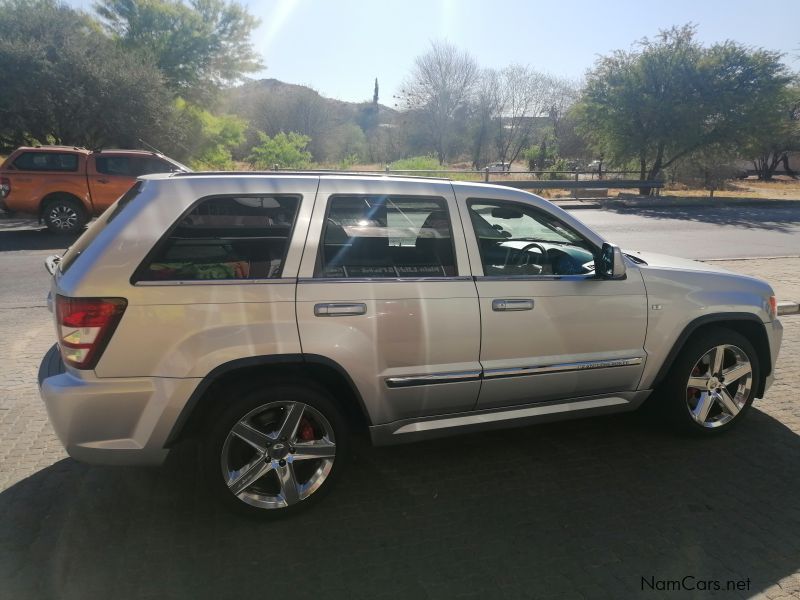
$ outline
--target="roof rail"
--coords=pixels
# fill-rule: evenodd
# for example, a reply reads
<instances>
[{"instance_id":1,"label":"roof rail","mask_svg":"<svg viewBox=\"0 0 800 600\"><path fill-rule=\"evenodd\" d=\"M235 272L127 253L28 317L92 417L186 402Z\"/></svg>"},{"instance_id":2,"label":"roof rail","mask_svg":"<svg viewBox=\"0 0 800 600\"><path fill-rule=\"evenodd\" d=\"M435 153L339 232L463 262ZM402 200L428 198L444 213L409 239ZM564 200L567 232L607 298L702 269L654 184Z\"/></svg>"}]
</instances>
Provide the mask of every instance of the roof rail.
<instances>
[{"instance_id":1,"label":"roof rail","mask_svg":"<svg viewBox=\"0 0 800 600\"><path fill-rule=\"evenodd\" d=\"M196 171L187 173L183 172L173 174L172 177L192 177L213 175L214 176L247 176L251 175L262 176L289 175L341 175L378 178L382 177L412 179L421 179L437 181L452 181L447 177L436 177L430 176L410 175L398 173L389 173L382 171L347 171L318 169L319 170L282 170L260 171Z\"/></svg>"}]
</instances>

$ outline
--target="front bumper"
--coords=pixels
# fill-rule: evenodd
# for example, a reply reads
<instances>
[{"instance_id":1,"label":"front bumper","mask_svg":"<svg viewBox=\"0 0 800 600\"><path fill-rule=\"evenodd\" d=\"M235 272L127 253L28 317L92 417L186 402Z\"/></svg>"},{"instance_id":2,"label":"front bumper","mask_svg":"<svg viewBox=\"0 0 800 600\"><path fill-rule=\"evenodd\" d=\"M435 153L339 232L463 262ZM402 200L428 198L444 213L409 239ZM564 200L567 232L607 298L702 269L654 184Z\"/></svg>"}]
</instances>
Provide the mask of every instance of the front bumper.
<instances>
[{"instance_id":1,"label":"front bumper","mask_svg":"<svg viewBox=\"0 0 800 600\"><path fill-rule=\"evenodd\" d=\"M762 397L766 394L774 381L775 377L775 370L783 335L783 328L781 323L777 318L770 323L766 323L765 326L769 343L770 351L771 368L770 373L765 379L765 383Z\"/></svg>"},{"instance_id":2,"label":"front bumper","mask_svg":"<svg viewBox=\"0 0 800 600\"><path fill-rule=\"evenodd\" d=\"M102 464L161 464L168 453L165 443L186 401L201 379L180 379L145 377L129 378L96 378L88 374L85 379L65 370L56 345L43 358L39 373L40 392L54 430L70 456L83 462Z\"/></svg>"}]
</instances>

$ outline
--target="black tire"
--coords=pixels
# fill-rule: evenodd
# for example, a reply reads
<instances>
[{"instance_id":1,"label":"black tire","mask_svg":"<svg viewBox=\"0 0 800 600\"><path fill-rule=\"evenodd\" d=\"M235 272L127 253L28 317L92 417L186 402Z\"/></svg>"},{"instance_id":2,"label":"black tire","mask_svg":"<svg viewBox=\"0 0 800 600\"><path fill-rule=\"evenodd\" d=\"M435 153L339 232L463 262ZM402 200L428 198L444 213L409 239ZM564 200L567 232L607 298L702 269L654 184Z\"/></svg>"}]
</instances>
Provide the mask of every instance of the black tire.
<instances>
[{"instance_id":1,"label":"black tire","mask_svg":"<svg viewBox=\"0 0 800 600\"><path fill-rule=\"evenodd\" d=\"M726 432L742 421L752 405L760 374L760 366L755 348L745 337L734 331L721 327L707 328L690 338L672 365L668 375L657 392L656 408L676 426L679 431L701 436L713 436ZM695 381L708 380L715 377L712 365L704 363L705 358L710 363L714 357L714 349L724 347L722 372L731 368L734 361L745 357L750 365L750 375L724 385L724 379L714 391L697 387L690 387L689 377L694 376ZM728 398L735 399L738 412L728 410L720 399L723 387L728 393ZM708 397L712 399L706 412L707 418L701 417Z\"/></svg>"},{"instance_id":2,"label":"black tire","mask_svg":"<svg viewBox=\"0 0 800 600\"><path fill-rule=\"evenodd\" d=\"M204 475L211 494L227 508L241 515L265 519L284 518L309 508L327 494L343 470L348 452L348 425L328 393L320 387L292 382L263 382L243 393L218 415L210 418L203 443L202 458ZM302 418L298 417L297 436L285 440L286 447L276 452L272 450L285 443L275 436L262 459L259 451L232 432L233 427L249 415L248 423L255 426L260 433L277 434L289 411L288 405L302 408ZM328 468L327 459L294 460L302 451L303 438L299 436L310 427L314 434L306 443L324 442L326 438L319 433L330 428L335 447L332 463ZM248 485L238 497L229 487L228 478L236 479L235 474L241 475L251 465L260 461L273 466L272 470ZM256 503L280 502L283 496L284 485L279 478L290 471L299 484L296 490L308 485L307 490L315 488L304 498L301 490L293 503L285 506L270 507ZM320 483L315 483L314 476L325 473L327 467L327 473ZM244 463L237 468L231 466L231 462ZM270 432L273 422L278 428ZM306 482L306 473L313 473Z\"/></svg>"},{"instance_id":3,"label":"black tire","mask_svg":"<svg viewBox=\"0 0 800 600\"><path fill-rule=\"evenodd\" d=\"M88 220L88 217L85 209L79 201L69 196L56 196L46 201L43 207L42 214L42 218L46 226L52 233L61 234L74 234L81 231Z\"/></svg>"}]
</instances>

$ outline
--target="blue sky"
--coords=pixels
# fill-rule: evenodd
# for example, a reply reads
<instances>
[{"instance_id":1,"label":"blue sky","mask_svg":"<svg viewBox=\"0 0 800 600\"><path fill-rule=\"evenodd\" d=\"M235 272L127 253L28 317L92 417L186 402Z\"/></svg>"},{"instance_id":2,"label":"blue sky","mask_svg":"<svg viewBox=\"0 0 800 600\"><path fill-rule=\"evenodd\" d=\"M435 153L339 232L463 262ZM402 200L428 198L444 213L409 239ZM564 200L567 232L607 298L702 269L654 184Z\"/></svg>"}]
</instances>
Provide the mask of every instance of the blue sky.
<instances>
[{"instance_id":1,"label":"blue sky","mask_svg":"<svg viewBox=\"0 0 800 600\"><path fill-rule=\"evenodd\" d=\"M794 3L756 3L740 0L594 1L572 0L567 2L510 0L491 2L482 0L244 0L250 11L263 21L253 40L267 67L259 76L312 86L326 96L353 101L371 99L374 79L379 77L381 102L393 106L392 97L410 70L415 56L427 50L431 40L445 39L469 51L482 66L499 68L515 62L564 77L580 78L597 56L621 48L629 48L633 42L674 24L696 23L701 41L708 43L730 39L787 53L786 63L795 71L800 71L800 10L792 18L786 8ZM89 10L93 0L68 0L73 5Z\"/></svg>"}]
</instances>

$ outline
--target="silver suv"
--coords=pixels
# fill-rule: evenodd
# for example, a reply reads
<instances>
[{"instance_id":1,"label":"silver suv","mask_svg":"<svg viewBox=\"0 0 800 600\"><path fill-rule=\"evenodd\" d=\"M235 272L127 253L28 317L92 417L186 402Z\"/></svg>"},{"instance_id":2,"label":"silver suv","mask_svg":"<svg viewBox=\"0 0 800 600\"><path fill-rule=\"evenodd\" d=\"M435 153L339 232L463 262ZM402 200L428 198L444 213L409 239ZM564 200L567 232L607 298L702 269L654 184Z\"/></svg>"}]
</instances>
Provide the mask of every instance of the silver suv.
<instances>
[{"instance_id":1,"label":"silver suv","mask_svg":"<svg viewBox=\"0 0 800 600\"><path fill-rule=\"evenodd\" d=\"M342 469L350 433L367 430L374 444L391 444L476 430L634 410L646 401L682 429L709 437L733 427L769 388L782 335L773 292L767 283L686 260L637 252L623 253L569 214L538 196L506 187L433 179L337 174L230 174L158 174L142 178L62 256L48 258L58 343L41 364L40 387L53 427L71 456L87 462L122 464L160 463L173 445L189 436L201 439L204 468L212 492L234 509L269 516L288 514L314 502L330 487Z\"/></svg>"}]
</instances>

